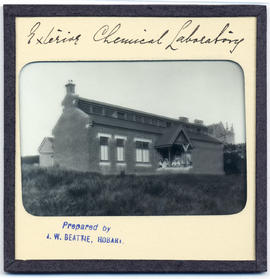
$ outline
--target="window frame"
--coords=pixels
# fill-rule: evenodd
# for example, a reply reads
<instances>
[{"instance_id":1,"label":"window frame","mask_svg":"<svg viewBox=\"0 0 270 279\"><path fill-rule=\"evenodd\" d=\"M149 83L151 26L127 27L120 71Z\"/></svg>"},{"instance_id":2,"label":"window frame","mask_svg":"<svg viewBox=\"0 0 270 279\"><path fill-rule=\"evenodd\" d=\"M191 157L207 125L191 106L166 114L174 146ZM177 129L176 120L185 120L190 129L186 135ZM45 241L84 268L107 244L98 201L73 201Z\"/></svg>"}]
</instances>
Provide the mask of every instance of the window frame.
<instances>
[{"instance_id":1,"label":"window frame","mask_svg":"<svg viewBox=\"0 0 270 279\"><path fill-rule=\"evenodd\" d=\"M146 139L140 139L136 138L134 139L135 145L135 162L137 163L148 164L151 162L150 159L150 143L153 141Z\"/></svg>"},{"instance_id":2,"label":"window frame","mask_svg":"<svg viewBox=\"0 0 270 279\"><path fill-rule=\"evenodd\" d=\"M101 136L99 137L100 153L100 161L103 162L108 162L109 160L109 138L105 136ZM102 139L106 139L106 144L104 144L102 143Z\"/></svg>"},{"instance_id":3,"label":"window frame","mask_svg":"<svg viewBox=\"0 0 270 279\"><path fill-rule=\"evenodd\" d=\"M119 138L116 138L116 162L121 162L121 163L125 162L125 139L121 138L117 137ZM118 141L122 141L122 144L118 145ZM121 154L121 156L118 155ZM119 158L120 157L122 158Z\"/></svg>"},{"instance_id":4,"label":"window frame","mask_svg":"<svg viewBox=\"0 0 270 279\"><path fill-rule=\"evenodd\" d=\"M127 138L128 137L120 135L116 135L114 136L115 142L116 152L115 156L116 164L125 164L126 162L126 146L125 148L126 144ZM122 145L123 151L123 160L119 160L118 157L118 147L122 147L121 146L117 146L117 142L118 140L122 140L123 142L123 147Z\"/></svg>"},{"instance_id":5,"label":"window frame","mask_svg":"<svg viewBox=\"0 0 270 279\"><path fill-rule=\"evenodd\" d=\"M99 161L102 163L110 163L110 144L111 134L102 133L98 133L97 136L99 143ZM103 159L102 156L102 146L107 146L107 159ZM102 145L101 142L101 138L107 138L107 145Z\"/></svg>"}]
</instances>

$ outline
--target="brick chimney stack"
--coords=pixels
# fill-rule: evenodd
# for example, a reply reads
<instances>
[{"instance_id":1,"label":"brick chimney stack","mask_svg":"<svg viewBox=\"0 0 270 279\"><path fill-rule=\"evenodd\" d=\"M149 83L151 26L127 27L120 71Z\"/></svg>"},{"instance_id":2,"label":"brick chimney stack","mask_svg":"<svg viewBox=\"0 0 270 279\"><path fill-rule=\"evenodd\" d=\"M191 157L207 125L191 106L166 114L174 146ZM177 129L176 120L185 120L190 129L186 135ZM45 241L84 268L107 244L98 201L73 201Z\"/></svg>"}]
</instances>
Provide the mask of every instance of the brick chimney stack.
<instances>
[{"instance_id":1,"label":"brick chimney stack","mask_svg":"<svg viewBox=\"0 0 270 279\"><path fill-rule=\"evenodd\" d=\"M77 106L78 99L78 95L75 94L75 85L72 80L69 80L67 84L65 85L66 89L66 94L63 101L62 100L62 105L64 108L68 108Z\"/></svg>"},{"instance_id":2,"label":"brick chimney stack","mask_svg":"<svg viewBox=\"0 0 270 279\"><path fill-rule=\"evenodd\" d=\"M185 117L179 117L179 120L182 122L188 123L189 122L189 118Z\"/></svg>"},{"instance_id":3,"label":"brick chimney stack","mask_svg":"<svg viewBox=\"0 0 270 279\"><path fill-rule=\"evenodd\" d=\"M66 86L66 93L69 94L75 94L75 85L72 80L68 80L68 83L64 86Z\"/></svg>"}]
</instances>

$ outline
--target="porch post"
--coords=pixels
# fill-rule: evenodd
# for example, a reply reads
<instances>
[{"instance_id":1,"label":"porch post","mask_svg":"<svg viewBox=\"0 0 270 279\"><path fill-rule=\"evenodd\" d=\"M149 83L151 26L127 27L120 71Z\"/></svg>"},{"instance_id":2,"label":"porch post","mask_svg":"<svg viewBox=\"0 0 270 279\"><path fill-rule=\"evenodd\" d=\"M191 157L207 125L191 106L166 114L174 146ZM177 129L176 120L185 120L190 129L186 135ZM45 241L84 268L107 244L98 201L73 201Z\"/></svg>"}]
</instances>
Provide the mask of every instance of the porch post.
<instances>
[{"instance_id":1,"label":"porch post","mask_svg":"<svg viewBox=\"0 0 270 279\"><path fill-rule=\"evenodd\" d=\"M171 166L171 149L172 148L168 147L168 152L169 162L169 166Z\"/></svg>"}]
</instances>

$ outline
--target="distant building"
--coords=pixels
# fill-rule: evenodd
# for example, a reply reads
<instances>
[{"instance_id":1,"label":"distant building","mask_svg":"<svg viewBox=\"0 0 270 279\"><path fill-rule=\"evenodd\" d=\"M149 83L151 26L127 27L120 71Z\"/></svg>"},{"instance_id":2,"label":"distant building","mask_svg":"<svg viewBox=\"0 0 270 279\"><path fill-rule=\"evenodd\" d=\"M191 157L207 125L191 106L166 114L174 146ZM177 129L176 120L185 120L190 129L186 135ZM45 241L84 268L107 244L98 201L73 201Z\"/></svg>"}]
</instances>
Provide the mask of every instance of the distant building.
<instances>
[{"instance_id":1,"label":"distant building","mask_svg":"<svg viewBox=\"0 0 270 279\"><path fill-rule=\"evenodd\" d=\"M54 139L51 145L54 150L54 164L69 169L84 171L98 172L106 174L117 174L124 172L128 174L139 173L185 172L205 174L223 174L223 142L209 134L208 129L201 120L197 120L193 123L189 122L188 118L182 117L175 119L96 101L82 98L75 94L75 85L70 81L66 86L66 95L62 103L63 111L52 132ZM39 154L44 157L44 152ZM41 160L41 167L44 160ZM45 147L39 150L43 151Z\"/></svg>"},{"instance_id":2,"label":"distant building","mask_svg":"<svg viewBox=\"0 0 270 279\"><path fill-rule=\"evenodd\" d=\"M210 134L225 144L235 144L235 135L233 126L232 124L230 130L227 123L226 125L226 129L221 121L219 123L208 126L208 130Z\"/></svg>"},{"instance_id":3,"label":"distant building","mask_svg":"<svg viewBox=\"0 0 270 279\"><path fill-rule=\"evenodd\" d=\"M40 166L45 167L50 167L54 165L54 153L53 140L55 140L51 137L45 137L40 145L38 150L39 152L39 162Z\"/></svg>"}]
</instances>

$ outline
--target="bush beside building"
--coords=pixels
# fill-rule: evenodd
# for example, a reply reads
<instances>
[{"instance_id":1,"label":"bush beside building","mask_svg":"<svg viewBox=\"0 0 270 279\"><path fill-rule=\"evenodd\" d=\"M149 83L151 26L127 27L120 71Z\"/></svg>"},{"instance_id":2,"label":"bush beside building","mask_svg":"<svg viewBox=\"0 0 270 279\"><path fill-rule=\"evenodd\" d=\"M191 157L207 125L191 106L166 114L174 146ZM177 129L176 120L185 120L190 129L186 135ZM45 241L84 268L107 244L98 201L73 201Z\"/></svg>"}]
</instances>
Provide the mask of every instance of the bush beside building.
<instances>
[{"instance_id":1,"label":"bush beside building","mask_svg":"<svg viewBox=\"0 0 270 279\"><path fill-rule=\"evenodd\" d=\"M246 144L229 144L224 146L224 170L226 174L235 174L246 173Z\"/></svg>"}]
</instances>

